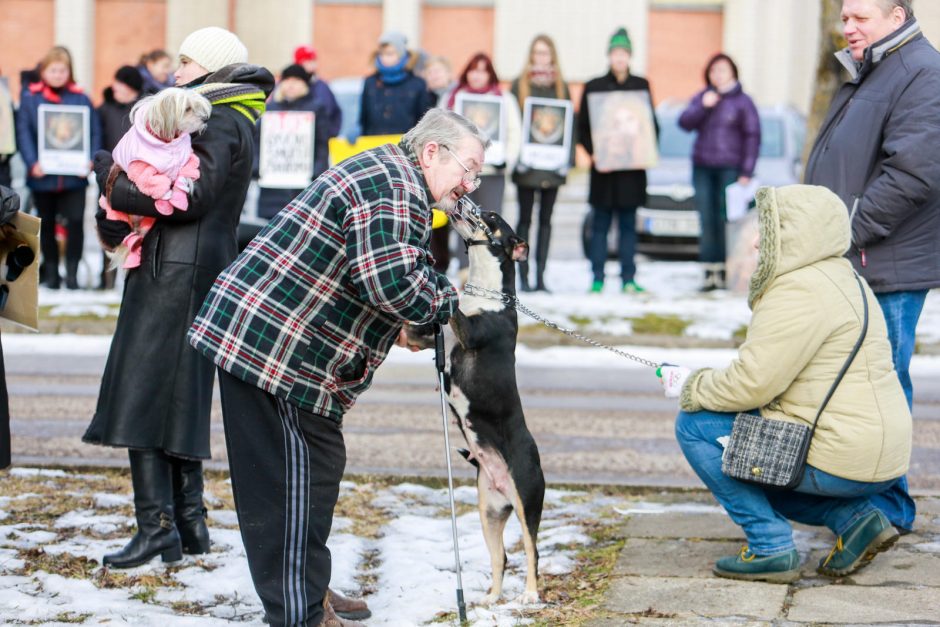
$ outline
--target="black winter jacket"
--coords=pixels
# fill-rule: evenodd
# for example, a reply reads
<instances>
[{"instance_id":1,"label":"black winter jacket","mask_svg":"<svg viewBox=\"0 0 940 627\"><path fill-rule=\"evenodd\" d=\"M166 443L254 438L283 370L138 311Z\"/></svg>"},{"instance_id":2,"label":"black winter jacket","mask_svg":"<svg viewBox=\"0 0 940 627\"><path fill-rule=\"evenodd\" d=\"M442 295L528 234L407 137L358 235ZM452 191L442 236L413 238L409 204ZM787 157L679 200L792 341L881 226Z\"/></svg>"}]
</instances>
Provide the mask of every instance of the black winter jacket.
<instances>
[{"instance_id":1,"label":"black winter jacket","mask_svg":"<svg viewBox=\"0 0 940 627\"><path fill-rule=\"evenodd\" d=\"M187 211L160 218L151 198L145 196L121 173L109 197L114 210L159 218L144 240L141 265L127 273L120 313L104 373L95 415L82 440L90 443L145 449L158 449L179 457L201 459L209 458L209 422L214 371L214 365L191 348L185 337L216 276L237 256L236 230L252 171L253 157L253 122L244 114L226 105L215 105L204 132L193 137L192 148L200 160L200 178L196 181ZM270 94L274 79L266 69L246 64L224 82L249 83Z\"/></svg>"},{"instance_id":2,"label":"black winter jacket","mask_svg":"<svg viewBox=\"0 0 940 627\"><path fill-rule=\"evenodd\" d=\"M875 292L911 291L940 287L940 160L935 157L940 140L940 55L919 31L916 20L911 19L893 34L867 49L856 77L843 85L834 98L809 157L804 182L826 186L842 198L851 214L852 244L847 256Z\"/></svg>"},{"instance_id":3,"label":"black winter jacket","mask_svg":"<svg viewBox=\"0 0 940 627\"><path fill-rule=\"evenodd\" d=\"M96 108L101 122L102 134L102 149L111 152L124 135L131 127L129 115L136 101L126 104L119 103L114 98L112 88L108 87L103 92L103 104Z\"/></svg>"}]
</instances>

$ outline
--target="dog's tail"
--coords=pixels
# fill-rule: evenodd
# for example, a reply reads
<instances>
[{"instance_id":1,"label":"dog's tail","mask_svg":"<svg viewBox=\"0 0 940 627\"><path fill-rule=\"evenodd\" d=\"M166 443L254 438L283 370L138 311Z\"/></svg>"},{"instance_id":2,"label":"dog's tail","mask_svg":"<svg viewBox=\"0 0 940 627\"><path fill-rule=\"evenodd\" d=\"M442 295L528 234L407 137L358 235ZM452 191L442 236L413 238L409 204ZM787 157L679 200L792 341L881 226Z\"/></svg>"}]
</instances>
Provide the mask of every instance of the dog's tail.
<instances>
[{"instance_id":1,"label":"dog's tail","mask_svg":"<svg viewBox=\"0 0 940 627\"><path fill-rule=\"evenodd\" d=\"M471 464L479 470L479 464L475 458L471 458L471 452L466 449L461 448L456 451L467 460Z\"/></svg>"}]
</instances>

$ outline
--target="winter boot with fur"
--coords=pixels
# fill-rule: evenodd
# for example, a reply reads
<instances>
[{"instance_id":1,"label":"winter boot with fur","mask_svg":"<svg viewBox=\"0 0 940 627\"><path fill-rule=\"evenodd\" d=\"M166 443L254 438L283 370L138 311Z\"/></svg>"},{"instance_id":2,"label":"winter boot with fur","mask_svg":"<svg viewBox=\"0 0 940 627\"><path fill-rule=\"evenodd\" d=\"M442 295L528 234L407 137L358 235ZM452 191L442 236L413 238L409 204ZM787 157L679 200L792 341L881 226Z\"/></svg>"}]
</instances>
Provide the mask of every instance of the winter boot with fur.
<instances>
[{"instance_id":1,"label":"winter boot with fur","mask_svg":"<svg viewBox=\"0 0 940 627\"><path fill-rule=\"evenodd\" d=\"M705 275L703 285L700 291L707 292L719 289L725 289L725 264L721 263L704 263Z\"/></svg>"},{"instance_id":2,"label":"winter boot with fur","mask_svg":"<svg viewBox=\"0 0 940 627\"><path fill-rule=\"evenodd\" d=\"M131 568L144 564L160 554L164 562L173 562L182 559L182 549L178 532L174 523L173 508L172 471L170 463L162 452L154 450L130 450L129 454L138 531L121 551L103 556L102 565L120 569Z\"/></svg>"}]
</instances>

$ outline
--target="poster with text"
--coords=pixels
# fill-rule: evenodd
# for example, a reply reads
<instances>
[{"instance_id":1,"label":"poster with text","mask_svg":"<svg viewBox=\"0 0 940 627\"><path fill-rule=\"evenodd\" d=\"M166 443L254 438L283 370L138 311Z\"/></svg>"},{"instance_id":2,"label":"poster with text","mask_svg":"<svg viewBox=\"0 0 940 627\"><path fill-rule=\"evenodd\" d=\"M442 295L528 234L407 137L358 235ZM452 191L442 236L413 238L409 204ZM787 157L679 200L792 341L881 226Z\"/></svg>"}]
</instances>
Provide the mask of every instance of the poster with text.
<instances>
[{"instance_id":1,"label":"poster with text","mask_svg":"<svg viewBox=\"0 0 940 627\"><path fill-rule=\"evenodd\" d=\"M503 97L498 95L478 94L472 94L464 92L458 92L455 99L454 110L470 120L490 139L491 143L484 156L484 163L496 166L503 166L506 162L506 127L503 108Z\"/></svg>"},{"instance_id":2,"label":"poster with text","mask_svg":"<svg viewBox=\"0 0 940 627\"><path fill-rule=\"evenodd\" d=\"M652 105L647 90L629 90L593 93L587 95L595 169L600 172L647 169L655 166L659 160Z\"/></svg>"},{"instance_id":3,"label":"poster with text","mask_svg":"<svg viewBox=\"0 0 940 627\"><path fill-rule=\"evenodd\" d=\"M548 170L552 171L567 168L570 161L572 136L573 114L572 102L566 100L531 97L526 99L524 106L522 133L523 140L519 159L521 163L533 169Z\"/></svg>"},{"instance_id":4,"label":"poster with text","mask_svg":"<svg viewBox=\"0 0 940 627\"><path fill-rule=\"evenodd\" d=\"M40 166L45 174L86 176L90 170L90 109L84 106L68 105L40 104L38 110L38 153Z\"/></svg>"},{"instance_id":5,"label":"poster with text","mask_svg":"<svg viewBox=\"0 0 940 627\"><path fill-rule=\"evenodd\" d=\"M315 113L306 111L276 111L266 113L261 117L259 166L259 185L266 188L299 189L306 188L310 183L314 167L314 133Z\"/></svg>"}]
</instances>

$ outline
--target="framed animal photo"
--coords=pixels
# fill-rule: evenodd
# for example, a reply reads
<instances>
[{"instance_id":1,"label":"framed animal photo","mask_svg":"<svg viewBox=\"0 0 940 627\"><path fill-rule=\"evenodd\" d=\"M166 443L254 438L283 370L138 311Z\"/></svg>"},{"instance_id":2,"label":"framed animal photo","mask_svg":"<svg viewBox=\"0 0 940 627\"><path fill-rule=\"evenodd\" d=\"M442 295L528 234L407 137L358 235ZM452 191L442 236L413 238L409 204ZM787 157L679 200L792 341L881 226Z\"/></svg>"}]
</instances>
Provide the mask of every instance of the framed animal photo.
<instances>
[{"instance_id":1,"label":"framed animal photo","mask_svg":"<svg viewBox=\"0 0 940 627\"><path fill-rule=\"evenodd\" d=\"M567 100L530 97L525 100L523 115L522 134L523 138L519 161L532 169L555 170L568 167L570 159L572 139L573 111L572 103Z\"/></svg>"},{"instance_id":2,"label":"framed animal photo","mask_svg":"<svg viewBox=\"0 0 940 627\"><path fill-rule=\"evenodd\" d=\"M38 110L38 149L39 163L45 174L87 176L90 170L91 155L90 150L90 109L84 106L68 105L40 104Z\"/></svg>"},{"instance_id":3,"label":"framed animal photo","mask_svg":"<svg viewBox=\"0 0 940 627\"><path fill-rule=\"evenodd\" d=\"M294 189L305 189L310 183L314 168L314 141L315 113L307 111L272 111L264 114L261 118L259 164L259 186L267 188Z\"/></svg>"},{"instance_id":4,"label":"framed animal photo","mask_svg":"<svg viewBox=\"0 0 940 627\"><path fill-rule=\"evenodd\" d=\"M503 166L506 162L506 122L502 96L483 94L472 94L460 91L456 96L454 110L470 120L490 139L491 143L484 156L484 163L496 166Z\"/></svg>"},{"instance_id":5,"label":"framed animal photo","mask_svg":"<svg viewBox=\"0 0 940 627\"><path fill-rule=\"evenodd\" d=\"M652 105L647 91L631 90L594 93L587 95L595 168L600 172L649 169L658 163L658 151Z\"/></svg>"}]
</instances>

